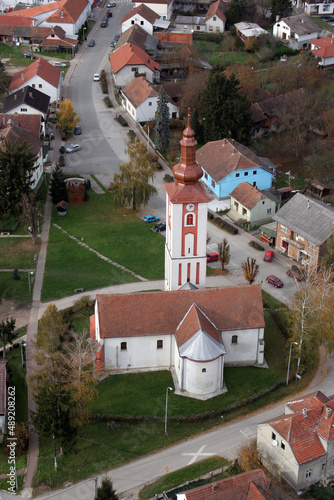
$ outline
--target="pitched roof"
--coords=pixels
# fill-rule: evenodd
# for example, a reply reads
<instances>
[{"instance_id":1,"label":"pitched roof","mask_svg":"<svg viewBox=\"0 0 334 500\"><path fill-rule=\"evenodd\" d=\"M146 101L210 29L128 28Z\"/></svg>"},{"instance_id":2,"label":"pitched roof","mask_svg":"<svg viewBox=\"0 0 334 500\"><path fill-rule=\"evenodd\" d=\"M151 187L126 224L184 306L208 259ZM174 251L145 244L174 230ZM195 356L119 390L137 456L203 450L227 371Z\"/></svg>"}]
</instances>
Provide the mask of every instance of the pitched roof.
<instances>
[{"instance_id":1,"label":"pitched roof","mask_svg":"<svg viewBox=\"0 0 334 500\"><path fill-rule=\"evenodd\" d=\"M0 113L0 129L6 128L9 122L19 127L23 128L32 132L35 136L40 137L41 127L41 122L42 118L40 114L16 114Z\"/></svg>"},{"instance_id":2,"label":"pitched roof","mask_svg":"<svg viewBox=\"0 0 334 500\"><path fill-rule=\"evenodd\" d=\"M54 87L58 88L61 75L61 71L57 68L48 62L44 59L40 57L24 69L18 72L13 75L9 90L11 92L21 87L23 83L27 83L35 76L39 77Z\"/></svg>"},{"instance_id":3,"label":"pitched roof","mask_svg":"<svg viewBox=\"0 0 334 500\"><path fill-rule=\"evenodd\" d=\"M211 4L205 17L205 21L207 21L212 17L215 15L225 23L226 21L226 17L225 12L228 6L228 2L226 2L222 0L217 0L217 1Z\"/></svg>"},{"instance_id":4,"label":"pitched roof","mask_svg":"<svg viewBox=\"0 0 334 500\"><path fill-rule=\"evenodd\" d=\"M116 47L119 47L127 43L130 43L140 48L144 51L148 53L155 51L160 42L158 38L150 34L137 24L135 24L121 34L120 38L117 42Z\"/></svg>"},{"instance_id":5,"label":"pitched roof","mask_svg":"<svg viewBox=\"0 0 334 500\"><path fill-rule=\"evenodd\" d=\"M41 139L32 132L28 130L15 125L9 122L6 127L1 130L1 137L6 141L13 143L17 142L20 145L25 142L31 146L32 151L35 155L38 154L43 144ZM5 147L0 143L0 148L2 149Z\"/></svg>"},{"instance_id":6,"label":"pitched roof","mask_svg":"<svg viewBox=\"0 0 334 500\"><path fill-rule=\"evenodd\" d=\"M205 171L218 183L232 172L239 170L258 168L262 168L268 172L272 172L265 162L255 155L250 149L243 145L232 139L224 139L222 140L209 142L201 148L197 150L196 155L197 160Z\"/></svg>"},{"instance_id":7,"label":"pitched roof","mask_svg":"<svg viewBox=\"0 0 334 500\"><path fill-rule=\"evenodd\" d=\"M241 182L229 195L238 201L245 207L250 210L260 201L268 198L267 196L257 189L257 187L251 185L247 182Z\"/></svg>"},{"instance_id":8,"label":"pitched roof","mask_svg":"<svg viewBox=\"0 0 334 500\"><path fill-rule=\"evenodd\" d=\"M101 338L125 337L175 333L190 307L194 304L202 311L201 320L204 326L204 315L220 330L226 330L246 328L250 329L264 327L264 321L261 290L260 284L251 286L231 287L218 289L180 290L167 292L152 292L148 293L97 295L96 299L99 313ZM205 322L205 328L209 329L209 325ZM151 314L153 309L156 314ZM213 332L212 328L209 333Z\"/></svg>"},{"instance_id":9,"label":"pitched roof","mask_svg":"<svg viewBox=\"0 0 334 500\"><path fill-rule=\"evenodd\" d=\"M300 193L296 193L284 206L279 209L277 213L273 215L273 219L277 222L285 226L318 246L322 245L325 241L333 235L334 231L334 208L330 207L322 202L304 195Z\"/></svg>"},{"instance_id":10,"label":"pitched roof","mask_svg":"<svg viewBox=\"0 0 334 500\"><path fill-rule=\"evenodd\" d=\"M292 451L298 463L303 464L326 455L326 451L320 438L321 437L326 441L332 441L334 438L334 430L333 426L334 418L334 397L327 398L322 392L318 391L316 392L288 403L287 406L292 410L297 409L296 413L286 414L267 422L285 441L289 443Z\"/></svg>"},{"instance_id":11,"label":"pitched roof","mask_svg":"<svg viewBox=\"0 0 334 500\"><path fill-rule=\"evenodd\" d=\"M187 185L189 184L181 184L175 181L171 183L165 183L164 185L170 201L173 203L185 203L190 201L194 202L203 203L211 201L211 197L207 193L204 183L198 182L195 184Z\"/></svg>"},{"instance_id":12,"label":"pitched roof","mask_svg":"<svg viewBox=\"0 0 334 500\"><path fill-rule=\"evenodd\" d=\"M308 15L304 14L300 14L295 16L287 17L283 18L278 21L279 23L284 22L293 31L299 36L323 31Z\"/></svg>"},{"instance_id":13,"label":"pitched roof","mask_svg":"<svg viewBox=\"0 0 334 500\"><path fill-rule=\"evenodd\" d=\"M140 4L139 6L131 10L129 13L125 14L121 22L122 23L123 23L137 15L139 15L151 24L153 25L156 19L159 19L160 16L155 12L144 4Z\"/></svg>"},{"instance_id":14,"label":"pitched roof","mask_svg":"<svg viewBox=\"0 0 334 500\"><path fill-rule=\"evenodd\" d=\"M305 94L304 89L300 88L291 92L267 99L261 101L253 104L251 107L251 110L253 122L257 122L267 118L265 117L273 117L282 115L283 112L292 106L299 106L304 102L305 98Z\"/></svg>"},{"instance_id":15,"label":"pitched roof","mask_svg":"<svg viewBox=\"0 0 334 500\"><path fill-rule=\"evenodd\" d=\"M183 492L187 500L260 500L272 498L266 477L262 469L258 469L240 474L208 484L199 487L188 491Z\"/></svg>"},{"instance_id":16,"label":"pitched roof","mask_svg":"<svg viewBox=\"0 0 334 500\"><path fill-rule=\"evenodd\" d=\"M116 74L119 71L124 67L130 65L144 65L153 71L161 69L159 64L153 60L151 58L147 53L135 45L131 43L126 43L113 52L109 57L113 72Z\"/></svg>"},{"instance_id":17,"label":"pitched roof","mask_svg":"<svg viewBox=\"0 0 334 500\"><path fill-rule=\"evenodd\" d=\"M62 7L66 0L61 0L57 2L52 2L45 4L31 7L23 9L21 9L18 11L13 11L7 14L7 16L13 17L18 15L24 17L36 17L39 15L50 12L54 11Z\"/></svg>"},{"instance_id":18,"label":"pitched roof","mask_svg":"<svg viewBox=\"0 0 334 500\"><path fill-rule=\"evenodd\" d=\"M65 23L74 24L80 17L86 8L89 4L88 0L65 0L62 6L47 19L48 22L53 23L61 23L61 24Z\"/></svg>"},{"instance_id":19,"label":"pitched roof","mask_svg":"<svg viewBox=\"0 0 334 500\"><path fill-rule=\"evenodd\" d=\"M50 98L51 97L28 85L20 89L7 96L4 102L3 109L3 113L7 113L21 104L25 104L32 107L41 113L46 115L49 108Z\"/></svg>"},{"instance_id":20,"label":"pitched roof","mask_svg":"<svg viewBox=\"0 0 334 500\"><path fill-rule=\"evenodd\" d=\"M0 25L22 26L33 26L36 20L32 17L26 17L16 12L9 16L8 14L4 15L0 15Z\"/></svg>"},{"instance_id":21,"label":"pitched roof","mask_svg":"<svg viewBox=\"0 0 334 500\"><path fill-rule=\"evenodd\" d=\"M159 93L151 83L143 77L139 77L134 79L130 82L124 87L123 86L122 92L132 104L136 108L141 104L148 98L158 97Z\"/></svg>"},{"instance_id":22,"label":"pitched roof","mask_svg":"<svg viewBox=\"0 0 334 500\"><path fill-rule=\"evenodd\" d=\"M309 43L315 46L316 47L310 51L315 55L315 56L325 58L334 57L334 40L333 36L329 36L331 37L326 37L309 41Z\"/></svg>"}]
</instances>

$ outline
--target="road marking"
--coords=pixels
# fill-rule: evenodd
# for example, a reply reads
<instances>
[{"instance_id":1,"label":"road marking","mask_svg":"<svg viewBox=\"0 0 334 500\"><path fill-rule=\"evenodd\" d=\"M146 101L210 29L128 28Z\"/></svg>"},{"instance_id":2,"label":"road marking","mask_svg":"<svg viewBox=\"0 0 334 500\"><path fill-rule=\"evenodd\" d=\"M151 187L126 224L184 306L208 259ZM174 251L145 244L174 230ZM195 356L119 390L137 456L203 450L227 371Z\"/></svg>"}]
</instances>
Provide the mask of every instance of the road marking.
<instances>
[{"instance_id":1,"label":"road marking","mask_svg":"<svg viewBox=\"0 0 334 500\"><path fill-rule=\"evenodd\" d=\"M215 454L213 453L203 453L203 451L206 446L207 445L203 445L196 453L184 453L181 455L186 456L192 456L191 460L189 461L188 465L190 465L196 461L200 456L211 456Z\"/></svg>"},{"instance_id":2,"label":"road marking","mask_svg":"<svg viewBox=\"0 0 334 500\"><path fill-rule=\"evenodd\" d=\"M256 435L254 433L251 429L247 427L245 428L240 430L241 434L242 433L245 438L249 438Z\"/></svg>"}]
</instances>

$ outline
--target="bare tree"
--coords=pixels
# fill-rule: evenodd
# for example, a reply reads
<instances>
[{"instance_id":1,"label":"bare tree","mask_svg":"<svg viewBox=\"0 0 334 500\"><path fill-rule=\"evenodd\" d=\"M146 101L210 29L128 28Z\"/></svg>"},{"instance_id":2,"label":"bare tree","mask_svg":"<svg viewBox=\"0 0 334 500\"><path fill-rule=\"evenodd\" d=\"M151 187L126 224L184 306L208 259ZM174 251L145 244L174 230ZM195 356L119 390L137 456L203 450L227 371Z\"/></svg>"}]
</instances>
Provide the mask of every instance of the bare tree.
<instances>
[{"instance_id":1,"label":"bare tree","mask_svg":"<svg viewBox=\"0 0 334 500\"><path fill-rule=\"evenodd\" d=\"M245 278L251 285L254 281L259 272L259 266L256 262L256 259L247 257L247 260L241 264L241 267L243 271Z\"/></svg>"},{"instance_id":2,"label":"bare tree","mask_svg":"<svg viewBox=\"0 0 334 500\"><path fill-rule=\"evenodd\" d=\"M227 238L224 238L222 242L218 244L218 254L221 265L222 272L223 270L224 272L225 265L229 264L230 260L230 246L228 243Z\"/></svg>"},{"instance_id":3,"label":"bare tree","mask_svg":"<svg viewBox=\"0 0 334 500\"><path fill-rule=\"evenodd\" d=\"M39 207L39 203L35 195L31 191L30 193L22 195L21 205L22 209L22 220L29 226L32 237L32 241L34 245L37 244L38 236L38 227Z\"/></svg>"}]
</instances>

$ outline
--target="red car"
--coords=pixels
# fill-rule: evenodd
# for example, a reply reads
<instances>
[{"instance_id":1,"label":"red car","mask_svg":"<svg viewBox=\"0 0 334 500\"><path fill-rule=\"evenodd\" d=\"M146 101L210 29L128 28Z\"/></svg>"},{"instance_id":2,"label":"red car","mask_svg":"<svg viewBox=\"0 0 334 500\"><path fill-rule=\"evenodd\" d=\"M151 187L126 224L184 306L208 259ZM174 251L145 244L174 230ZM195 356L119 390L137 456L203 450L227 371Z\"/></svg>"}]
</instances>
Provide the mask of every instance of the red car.
<instances>
[{"instance_id":1,"label":"red car","mask_svg":"<svg viewBox=\"0 0 334 500\"><path fill-rule=\"evenodd\" d=\"M217 253L210 253L206 255L207 259L207 263L217 261L219 260L219 257Z\"/></svg>"},{"instance_id":2,"label":"red car","mask_svg":"<svg viewBox=\"0 0 334 500\"><path fill-rule=\"evenodd\" d=\"M273 260L274 256L274 251L270 250L267 250L265 253L263 260L267 262L269 262Z\"/></svg>"},{"instance_id":3,"label":"red car","mask_svg":"<svg viewBox=\"0 0 334 500\"><path fill-rule=\"evenodd\" d=\"M279 278L274 275L269 275L266 279L267 282L272 284L276 287L279 288L283 287L283 283Z\"/></svg>"}]
</instances>

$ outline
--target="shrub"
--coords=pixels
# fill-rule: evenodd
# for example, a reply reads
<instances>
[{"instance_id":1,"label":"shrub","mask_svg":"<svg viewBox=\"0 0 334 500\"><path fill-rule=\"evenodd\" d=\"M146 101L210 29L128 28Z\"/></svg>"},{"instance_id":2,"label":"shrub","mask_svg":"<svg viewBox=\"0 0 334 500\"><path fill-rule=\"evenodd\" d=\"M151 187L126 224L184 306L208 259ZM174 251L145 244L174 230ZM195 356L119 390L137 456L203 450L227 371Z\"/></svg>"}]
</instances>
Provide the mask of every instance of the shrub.
<instances>
[{"instance_id":1,"label":"shrub","mask_svg":"<svg viewBox=\"0 0 334 500\"><path fill-rule=\"evenodd\" d=\"M214 223L220 227L227 232L234 235L237 234L238 234L238 229L233 226L226 221L222 219L218 218L214 218Z\"/></svg>"},{"instance_id":2,"label":"shrub","mask_svg":"<svg viewBox=\"0 0 334 500\"><path fill-rule=\"evenodd\" d=\"M107 108L112 108L113 106L112 102L109 96L107 96L103 98L103 100Z\"/></svg>"},{"instance_id":3,"label":"shrub","mask_svg":"<svg viewBox=\"0 0 334 500\"><path fill-rule=\"evenodd\" d=\"M118 115L117 115L115 119L117 121L124 127L127 127L128 125L127 121L122 117L124 116Z\"/></svg>"},{"instance_id":4,"label":"shrub","mask_svg":"<svg viewBox=\"0 0 334 500\"><path fill-rule=\"evenodd\" d=\"M106 75L105 69L101 71L100 79L102 91L104 94L108 94L108 85Z\"/></svg>"},{"instance_id":5,"label":"shrub","mask_svg":"<svg viewBox=\"0 0 334 500\"><path fill-rule=\"evenodd\" d=\"M174 181L174 177L172 175L168 174L166 174L163 179L165 181L163 182L170 183Z\"/></svg>"},{"instance_id":6,"label":"shrub","mask_svg":"<svg viewBox=\"0 0 334 500\"><path fill-rule=\"evenodd\" d=\"M72 309L73 313L76 314L81 314L89 317L90 316L94 313L94 300L91 300L89 296L85 295L80 298L73 304Z\"/></svg>"},{"instance_id":7,"label":"shrub","mask_svg":"<svg viewBox=\"0 0 334 500\"><path fill-rule=\"evenodd\" d=\"M65 159L63 155L60 155L59 158L59 165L61 168L65 166Z\"/></svg>"},{"instance_id":8,"label":"shrub","mask_svg":"<svg viewBox=\"0 0 334 500\"><path fill-rule=\"evenodd\" d=\"M265 250L263 246L258 243L258 242L252 240L247 244L251 247L255 249L260 251L264 251Z\"/></svg>"},{"instance_id":9,"label":"shrub","mask_svg":"<svg viewBox=\"0 0 334 500\"><path fill-rule=\"evenodd\" d=\"M132 143L134 141L136 137L137 137L135 132L131 129L128 131L128 135Z\"/></svg>"},{"instance_id":10,"label":"shrub","mask_svg":"<svg viewBox=\"0 0 334 500\"><path fill-rule=\"evenodd\" d=\"M273 51L273 58L275 59L279 59L281 56L286 55L290 56L297 55L299 51L298 50L294 50L286 46L282 45L279 45L275 47Z\"/></svg>"},{"instance_id":11,"label":"shrub","mask_svg":"<svg viewBox=\"0 0 334 500\"><path fill-rule=\"evenodd\" d=\"M211 33L199 32L201 33L194 32L193 35L194 40L201 40L209 42L213 42L218 44L222 41L223 37L223 34L221 33Z\"/></svg>"}]
</instances>

